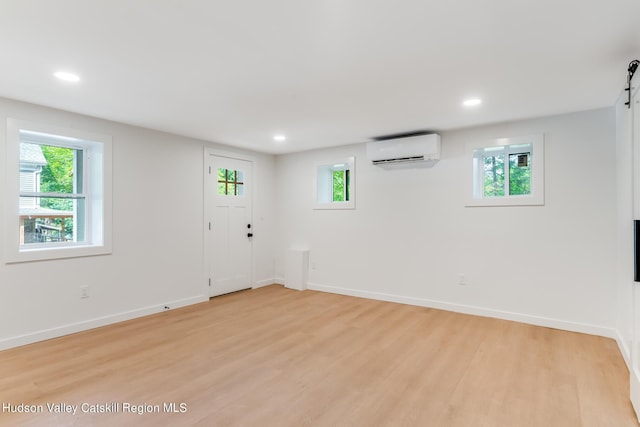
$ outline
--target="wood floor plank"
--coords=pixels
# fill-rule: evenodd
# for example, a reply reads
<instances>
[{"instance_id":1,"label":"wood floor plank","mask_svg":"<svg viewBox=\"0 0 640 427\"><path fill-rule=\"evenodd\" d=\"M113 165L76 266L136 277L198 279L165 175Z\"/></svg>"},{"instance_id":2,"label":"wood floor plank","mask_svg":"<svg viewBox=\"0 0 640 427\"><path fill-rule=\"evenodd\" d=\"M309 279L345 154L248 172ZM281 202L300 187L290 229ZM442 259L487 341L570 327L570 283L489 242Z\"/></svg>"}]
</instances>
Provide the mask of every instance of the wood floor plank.
<instances>
[{"instance_id":1,"label":"wood floor plank","mask_svg":"<svg viewBox=\"0 0 640 427\"><path fill-rule=\"evenodd\" d=\"M73 405L119 404L117 413L52 414L45 405L42 414L0 413L0 425L15 426L388 426L638 426L629 398L628 373L614 340L499 320L424 308L311 291L297 292L276 285L219 297L208 302L39 343L0 352L0 403L40 405L64 402ZM186 413L165 412L164 403L186 404ZM139 414L124 410L125 403L140 409L160 409L159 413Z\"/></svg>"}]
</instances>

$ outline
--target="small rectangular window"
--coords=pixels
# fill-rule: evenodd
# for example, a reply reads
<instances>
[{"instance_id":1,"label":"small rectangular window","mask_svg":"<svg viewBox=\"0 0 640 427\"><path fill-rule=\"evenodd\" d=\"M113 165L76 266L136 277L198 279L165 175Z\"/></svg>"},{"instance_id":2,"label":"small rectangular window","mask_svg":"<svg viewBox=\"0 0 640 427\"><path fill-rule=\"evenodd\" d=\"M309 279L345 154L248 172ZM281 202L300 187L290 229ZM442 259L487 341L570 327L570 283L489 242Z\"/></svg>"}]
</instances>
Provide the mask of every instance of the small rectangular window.
<instances>
[{"instance_id":1,"label":"small rectangular window","mask_svg":"<svg viewBox=\"0 0 640 427\"><path fill-rule=\"evenodd\" d=\"M490 143L479 143L467 145L467 151L472 163L470 168L472 187L471 196L467 201L467 206L544 205L544 181L543 176L544 148L542 135L535 135L526 137L504 138L496 140Z\"/></svg>"},{"instance_id":2,"label":"small rectangular window","mask_svg":"<svg viewBox=\"0 0 640 427\"><path fill-rule=\"evenodd\" d=\"M351 209L355 208L354 193L354 177L355 157L350 157L330 163L318 165L316 170L315 191L315 209Z\"/></svg>"},{"instance_id":3,"label":"small rectangular window","mask_svg":"<svg viewBox=\"0 0 640 427\"><path fill-rule=\"evenodd\" d=\"M239 171L220 168L218 171L218 195L235 196L240 196L244 195L244 175L243 171Z\"/></svg>"}]
</instances>

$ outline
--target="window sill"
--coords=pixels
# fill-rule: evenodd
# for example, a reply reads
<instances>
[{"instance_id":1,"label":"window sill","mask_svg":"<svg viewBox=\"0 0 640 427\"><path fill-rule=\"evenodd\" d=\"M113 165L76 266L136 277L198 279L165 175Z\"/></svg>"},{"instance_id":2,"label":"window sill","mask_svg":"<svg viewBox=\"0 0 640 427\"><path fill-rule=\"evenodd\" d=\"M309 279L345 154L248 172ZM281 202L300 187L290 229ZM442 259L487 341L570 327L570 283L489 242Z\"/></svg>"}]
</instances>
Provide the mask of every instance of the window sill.
<instances>
[{"instance_id":1,"label":"window sill","mask_svg":"<svg viewBox=\"0 0 640 427\"><path fill-rule=\"evenodd\" d=\"M544 205L544 198L541 196L512 196L510 197L500 197L477 199L468 199L465 205L465 207L508 206L540 206Z\"/></svg>"},{"instance_id":2,"label":"window sill","mask_svg":"<svg viewBox=\"0 0 640 427\"><path fill-rule=\"evenodd\" d=\"M60 259L107 255L111 254L112 250L110 246L102 245L81 245L83 246L31 248L19 250L18 252L8 253L6 259L6 264L39 261Z\"/></svg>"},{"instance_id":3,"label":"window sill","mask_svg":"<svg viewBox=\"0 0 640 427\"><path fill-rule=\"evenodd\" d=\"M314 205L313 210L342 210L355 209L355 202L335 202L331 203L319 203Z\"/></svg>"}]
</instances>

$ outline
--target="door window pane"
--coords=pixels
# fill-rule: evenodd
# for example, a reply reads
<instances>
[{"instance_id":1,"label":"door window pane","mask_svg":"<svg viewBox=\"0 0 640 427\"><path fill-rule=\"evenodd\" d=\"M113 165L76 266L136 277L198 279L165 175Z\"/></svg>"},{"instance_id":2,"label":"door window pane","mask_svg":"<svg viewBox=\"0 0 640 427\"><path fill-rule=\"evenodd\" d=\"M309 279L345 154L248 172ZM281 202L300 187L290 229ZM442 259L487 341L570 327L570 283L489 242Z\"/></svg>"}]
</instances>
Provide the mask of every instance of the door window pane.
<instances>
[{"instance_id":1,"label":"door window pane","mask_svg":"<svg viewBox=\"0 0 640 427\"><path fill-rule=\"evenodd\" d=\"M218 171L218 195L235 196L240 196L244 195L244 175L243 171L229 170L221 167Z\"/></svg>"}]
</instances>

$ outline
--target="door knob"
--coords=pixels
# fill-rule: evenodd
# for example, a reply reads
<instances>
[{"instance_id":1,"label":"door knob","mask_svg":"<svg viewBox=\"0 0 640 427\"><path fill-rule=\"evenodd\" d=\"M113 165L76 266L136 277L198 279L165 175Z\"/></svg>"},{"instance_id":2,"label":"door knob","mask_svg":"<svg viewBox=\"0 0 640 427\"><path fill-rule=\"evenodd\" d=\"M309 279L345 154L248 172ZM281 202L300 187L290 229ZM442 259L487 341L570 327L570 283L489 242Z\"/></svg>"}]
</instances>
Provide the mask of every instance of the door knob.
<instances>
[{"instance_id":1,"label":"door knob","mask_svg":"<svg viewBox=\"0 0 640 427\"><path fill-rule=\"evenodd\" d=\"M247 233L247 237L251 238L252 236L253 238L253 233Z\"/></svg>"}]
</instances>

